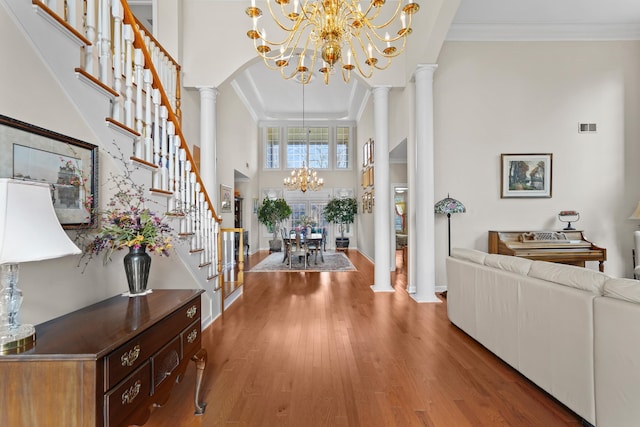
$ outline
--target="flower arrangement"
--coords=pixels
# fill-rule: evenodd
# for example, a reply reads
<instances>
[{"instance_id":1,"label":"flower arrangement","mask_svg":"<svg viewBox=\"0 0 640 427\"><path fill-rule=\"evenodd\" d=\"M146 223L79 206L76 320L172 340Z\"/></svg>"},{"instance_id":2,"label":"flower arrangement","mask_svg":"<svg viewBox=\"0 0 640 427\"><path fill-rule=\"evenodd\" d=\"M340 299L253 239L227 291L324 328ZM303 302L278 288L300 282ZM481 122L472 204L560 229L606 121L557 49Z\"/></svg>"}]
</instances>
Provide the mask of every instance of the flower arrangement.
<instances>
[{"instance_id":1,"label":"flower arrangement","mask_svg":"<svg viewBox=\"0 0 640 427\"><path fill-rule=\"evenodd\" d=\"M99 213L100 226L98 232L84 250L91 256L99 254L104 251L104 263L110 261L112 253L116 250L132 247L138 248L145 247L152 253L162 256L169 256L168 250L172 247L171 240L173 229L165 222L163 217L156 214L145 206L144 188L130 181L129 176L112 176L112 180L115 184L116 191L109 201L107 210Z\"/></svg>"},{"instance_id":2,"label":"flower arrangement","mask_svg":"<svg viewBox=\"0 0 640 427\"><path fill-rule=\"evenodd\" d=\"M295 223L304 228L313 227L318 223L311 217L306 215L302 215Z\"/></svg>"}]
</instances>

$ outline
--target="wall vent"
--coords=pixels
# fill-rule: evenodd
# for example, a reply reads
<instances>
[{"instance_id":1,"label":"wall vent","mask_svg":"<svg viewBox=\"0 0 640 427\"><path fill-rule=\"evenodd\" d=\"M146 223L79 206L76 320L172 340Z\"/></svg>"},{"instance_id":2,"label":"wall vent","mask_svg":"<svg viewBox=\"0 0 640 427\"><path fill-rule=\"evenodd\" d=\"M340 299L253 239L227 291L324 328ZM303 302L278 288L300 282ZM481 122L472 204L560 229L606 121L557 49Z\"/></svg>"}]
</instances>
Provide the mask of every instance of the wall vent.
<instances>
[{"instance_id":1,"label":"wall vent","mask_svg":"<svg viewBox=\"0 0 640 427\"><path fill-rule=\"evenodd\" d=\"M579 123L578 133L596 133L597 131L597 127L596 123Z\"/></svg>"}]
</instances>

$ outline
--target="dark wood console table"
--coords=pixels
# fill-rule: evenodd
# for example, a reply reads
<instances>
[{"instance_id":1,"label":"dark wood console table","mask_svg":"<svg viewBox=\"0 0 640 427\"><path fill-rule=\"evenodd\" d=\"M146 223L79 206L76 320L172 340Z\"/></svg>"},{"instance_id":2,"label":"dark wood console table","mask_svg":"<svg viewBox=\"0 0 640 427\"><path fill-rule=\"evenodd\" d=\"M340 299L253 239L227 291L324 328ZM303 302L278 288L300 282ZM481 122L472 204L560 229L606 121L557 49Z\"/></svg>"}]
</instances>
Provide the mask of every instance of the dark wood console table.
<instances>
[{"instance_id":1,"label":"dark wood console table","mask_svg":"<svg viewBox=\"0 0 640 427\"><path fill-rule=\"evenodd\" d=\"M201 295L204 290L154 290L151 294L135 297L116 296L36 326L36 340L34 348L18 354L0 356L0 426L66 426L123 426L144 424L149 418L151 405L162 405L167 401L174 384L181 379L190 360L196 363L195 414L204 413L206 404L200 401L200 392L207 354L201 346Z\"/></svg>"}]
</instances>

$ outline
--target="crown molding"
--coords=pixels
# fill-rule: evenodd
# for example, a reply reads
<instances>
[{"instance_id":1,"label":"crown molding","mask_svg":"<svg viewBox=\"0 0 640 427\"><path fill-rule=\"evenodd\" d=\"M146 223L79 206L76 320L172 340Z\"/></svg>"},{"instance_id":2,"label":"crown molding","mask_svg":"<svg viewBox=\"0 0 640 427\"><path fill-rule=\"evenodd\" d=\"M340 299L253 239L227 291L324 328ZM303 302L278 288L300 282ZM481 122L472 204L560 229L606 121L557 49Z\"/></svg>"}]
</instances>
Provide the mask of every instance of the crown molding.
<instances>
[{"instance_id":1,"label":"crown molding","mask_svg":"<svg viewBox=\"0 0 640 427\"><path fill-rule=\"evenodd\" d=\"M480 24L458 23L451 26L445 41L611 41L640 40L640 26L633 24L543 24L533 23L499 24Z\"/></svg>"}]
</instances>

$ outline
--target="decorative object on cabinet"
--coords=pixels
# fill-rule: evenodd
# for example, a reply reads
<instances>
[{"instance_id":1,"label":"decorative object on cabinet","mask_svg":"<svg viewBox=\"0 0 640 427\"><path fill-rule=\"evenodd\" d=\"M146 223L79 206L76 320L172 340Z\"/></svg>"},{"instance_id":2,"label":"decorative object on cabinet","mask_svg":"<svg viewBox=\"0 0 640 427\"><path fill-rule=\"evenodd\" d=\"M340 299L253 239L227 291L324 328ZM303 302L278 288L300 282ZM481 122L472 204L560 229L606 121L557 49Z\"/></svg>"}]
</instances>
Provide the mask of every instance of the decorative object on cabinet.
<instances>
[{"instance_id":1,"label":"decorative object on cabinet","mask_svg":"<svg viewBox=\"0 0 640 427\"><path fill-rule=\"evenodd\" d=\"M580 219L580 215L577 211L569 210L560 211L558 215L558 219L559 221L567 223L567 226L562 230L576 230L572 226L572 222L576 222Z\"/></svg>"},{"instance_id":2,"label":"decorative object on cabinet","mask_svg":"<svg viewBox=\"0 0 640 427\"><path fill-rule=\"evenodd\" d=\"M0 179L0 283L2 287L0 301L0 354L25 351L34 345L35 337L35 328L31 325L18 323L19 311L23 298L22 292L18 287L18 279L19 263L57 258L81 253L80 249L75 246L64 231L55 213L52 201L52 192L49 184L9 179Z\"/></svg>"},{"instance_id":3,"label":"decorative object on cabinet","mask_svg":"<svg viewBox=\"0 0 640 427\"><path fill-rule=\"evenodd\" d=\"M450 197L448 193L447 198L441 200L435 204L434 211L437 214L444 214L447 216L448 232L448 255L451 256L451 234L450 219L452 214L457 213L462 213L466 212L465 206L459 201Z\"/></svg>"},{"instance_id":4,"label":"decorative object on cabinet","mask_svg":"<svg viewBox=\"0 0 640 427\"><path fill-rule=\"evenodd\" d=\"M181 381L190 361L194 361L196 366L194 403L196 414L203 414L207 406L200 397L207 359L206 350L202 348L201 333L201 295L203 290L180 289L176 290L157 290L143 297L127 298L116 296L36 326L38 342L29 353L0 357L0 374L5 388L17 396L28 396L28 399L0 399L0 412L6 425L42 425L44 419L48 426L103 426L142 425L148 420L151 406L166 404L177 381ZM55 392L45 392L50 388L55 388Z\"/></svg>"},{"instance_id":5,"label":"decorative object on cabinet","mask_svg":"<svg viewBox=\"0 0 640 427\"><path fill-rule=\"evenodd\" d=\"M97 206L98 182L98 146L7 117L0 115L0 151L5 155L13 157L10 161L0 163L0 177L31 181L45 182L51 185L52 199L55 211L59 221L65 229L89 228L96 225L95 210Z\"/></svg>"},{"instance_id":6,"label":"decorative object on cabinet","mask_svg":"<svg viewBox=\"0 0 640 427\"><path fill-rule=\"evenodd\" d=\"M224 185L220 185L220 204L222 213L228 213L232 212L232 191L231 187Z\"/></svg>"},{"instance_id":7,"label":"decorative object on cabinet","mask_svg":"<svg viewBox=\"0 0 640 427\"><path fill-rule=\"evenodd\" d=\"M544 153L542 154L501 154L501 198L552 198L552 153Z\"/></svg>"},{"instance_id":8,"label":"decorative object on cabinet","mask_svg":"<svg viewBox=\"0 0 640 427\"><path fill-rule=\"evenodd\" d=\"M125 270L129 286L130 294L145 292L151 260L146 251L162 256L169 256L169 251L172 247L172 239L173 229L165 222L165 218L154 213L146 205L147 200L145 187L132 182L129 174L111 176L110 182L113 186L114 193L109 202L108 209L99 213L100 221L100 227L96 235L85 247L85 254L90 260L93 256L104 252L103 263L109 262L114 251L129 248L129 253L124 259Z\"/></svg>"}]
</instances>

